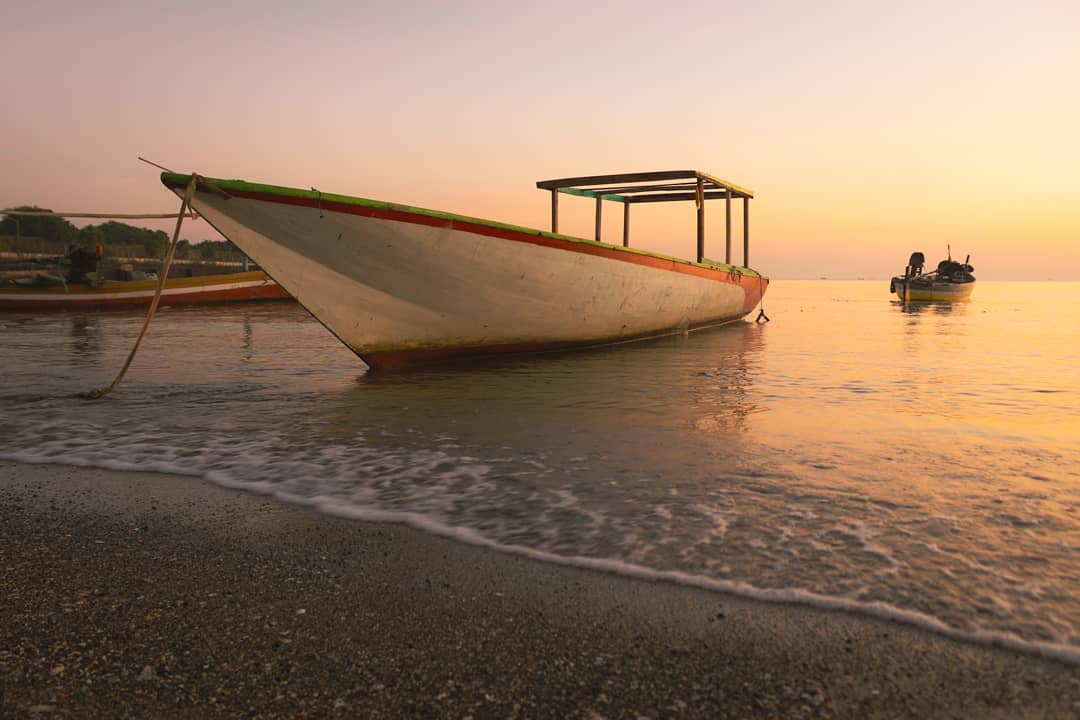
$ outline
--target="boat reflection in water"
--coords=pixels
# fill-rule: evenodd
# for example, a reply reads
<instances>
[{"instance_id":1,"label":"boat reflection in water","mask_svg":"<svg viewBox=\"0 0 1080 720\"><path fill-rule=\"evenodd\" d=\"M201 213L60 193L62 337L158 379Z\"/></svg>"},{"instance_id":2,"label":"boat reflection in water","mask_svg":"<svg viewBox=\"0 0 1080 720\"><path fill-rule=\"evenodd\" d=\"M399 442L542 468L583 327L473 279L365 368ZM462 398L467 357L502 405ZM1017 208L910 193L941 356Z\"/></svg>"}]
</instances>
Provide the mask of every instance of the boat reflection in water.
<instances>
[{"instance_id":1,"label":"boat reflection in water","mask_svg":"<svg viewBox=\"0 0 1080 720\"><path fill-rule=\"evenodd\" d=\"M603 454L621 458L619 466L627 467L626 457L643 456L641 467L656 466L659 458L670 452L676 465L694 435L704 448L718 443L728 453L738 453L739 436L747 430L747 419L762 409L751 388L767 333L764 327L748 322L738 322L699 333L653 339L628 345L517 356L504 356L415 367L400 373L369 372L359 378L354 388L326 401L316 413L320 427L345 441L361 433L367 443L395 445L408 436L429 446L440 436L453 436L456 443L478 447L514 449L515 453L553 453L568 458Z\"/></svg>"},{"instance_id":2,"label":"boat reflection in water","mask_svg":"<svg viewBox=\"0 0 1080 720\"><path fill-rule=\"evenodd\" d=\"M951 301L920 301L922 302L900 303L894 303L900 313L907 315L921 315L926 314L949 315L953 314L962 315L967 312L967 303L957 303L955 304Z\"/></svg>"},{"instance_id":3,"label":"boat reflection in water","mask_svg":"<svg viewBox=\"0 0 1080 720\"><path fill-rule=\"evenodd\" d=\"M100 323L91 317L77 315L70 318L72 357L78 360L80 364L91 366L98 362L103 344L102 332L100 328Z\"/></svg>"}]
</instances>

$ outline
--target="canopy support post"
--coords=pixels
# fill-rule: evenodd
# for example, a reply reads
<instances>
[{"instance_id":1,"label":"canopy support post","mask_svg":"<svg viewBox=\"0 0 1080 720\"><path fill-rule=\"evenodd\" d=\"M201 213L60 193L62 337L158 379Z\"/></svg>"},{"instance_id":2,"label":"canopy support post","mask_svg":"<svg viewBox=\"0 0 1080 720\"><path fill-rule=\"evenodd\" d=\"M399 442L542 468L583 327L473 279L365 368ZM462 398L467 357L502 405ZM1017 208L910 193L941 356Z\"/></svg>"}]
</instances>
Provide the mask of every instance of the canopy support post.
<instances>
[{"instance_id":1,"label":"canopy support post","mask_svg":"<svg viewBox=\"0 0 1080 720\"><path fill-rule=\"evenodd\" d=\"M596 198L595 221L595 242L601 242L601 229L602 207L602 197L598 195Z\"/></svg>"},{"instance_id":2,"label":"canopy support post","mask_svg":"<svg viewBox=\"0 0 1080 720\"><path fill-rule=\"evenodd\" d=\"M725 188L725 194L724 192L726 214L725 237L725 263L730 265L732 260L731 256L732 252L731 239L731 192L729 188Z\"/></svg>"},{"instance_id":3,"label":"canopy support post","mask_svg":"<svg viewBox=\"0 0 1080 720\"><path fill-rule=\"evenodd\" d=\"M698 176L696 191L697 215L697 262L700 263L704 260L704 223L705 219L704 212L704 179Z\"/></svg>"},{"instance_id":4,"label":"canopy support post","mask_svg":"<svg viewBox=\"0 0 1080 720\"><path fill-rule=\"evenodd\" d=\"M559 193L558 189L551 189L551 233L558 233L558 197Z\"/></svg>"},{"instance_id":5,"label":"canopy support post","mask_svg":"<svg viewBox=\"0 0 1080 720\"><path fill-rule=\"evenodd\" d=\"M629 247L630 210L630 203L624 201L623 220L623 247Z\"/></svg>"},{"instance_id":6,"label":"canopy support post","mask_svg":"<svg viewBox=\"0 0 1080 720\"><path fill-rule=\"evenodd\" d=\"M744 196L743 201L743 264L745 268L750 268L749 255L750 242L749 239L749 198Z\"/></svg>"}]
</instances>

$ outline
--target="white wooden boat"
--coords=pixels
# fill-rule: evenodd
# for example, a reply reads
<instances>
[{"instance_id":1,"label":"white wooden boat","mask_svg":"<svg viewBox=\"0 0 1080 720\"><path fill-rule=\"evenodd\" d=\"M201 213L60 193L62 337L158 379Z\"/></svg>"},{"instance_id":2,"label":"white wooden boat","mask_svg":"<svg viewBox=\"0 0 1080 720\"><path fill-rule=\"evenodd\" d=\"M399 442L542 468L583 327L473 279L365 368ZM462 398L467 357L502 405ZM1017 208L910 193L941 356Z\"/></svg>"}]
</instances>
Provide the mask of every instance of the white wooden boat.
<instances>
[{"instance_id":1,"label":"white wooden boat","mask_svg":"<svg viewBox=\"0 0 1080 720\"><path fill-rule=\"evenodd\" d=\"M935 270L924 273L924 255L920 252L913 253L903 275L894 276L890 282L890 292L895 293L900 300L906 302L947 302L968 300L972 294L976 280L973 274L974 268L968 263L970 256L962 263L951 260L951 250L948 258L940 262Z\"/></svg>"},{"instance_id":2,"label":"white wooden boat","mask_svg":"<svg viewBox=\"0 0 1080 720\"><path fill-rule=\"evenodd\" d=\"M758 304L769 280L749 267L748 207L751 191L697 171L666 171L552 180L536 184L552 196L552 232L547 232L386 202L239 181L198 177L192 207L252 259L371 367L384 368L457 356L540 350L621 342L717 325L742 318ZM629 248L629 208L634 203L661 201L695 201L698 217L698 258L694 261ZM598 207L595 241L558 234L558 199L561 193L594 198ZM726 263L713 262L704 258L704 201L723 198L726 209ZM623 247L598 242L602 200L624 205ZM731 264L731 203L743 200L743 266ZM163 172L162 183L182 197L192 176Z\"/></svg>"}]
</instances>

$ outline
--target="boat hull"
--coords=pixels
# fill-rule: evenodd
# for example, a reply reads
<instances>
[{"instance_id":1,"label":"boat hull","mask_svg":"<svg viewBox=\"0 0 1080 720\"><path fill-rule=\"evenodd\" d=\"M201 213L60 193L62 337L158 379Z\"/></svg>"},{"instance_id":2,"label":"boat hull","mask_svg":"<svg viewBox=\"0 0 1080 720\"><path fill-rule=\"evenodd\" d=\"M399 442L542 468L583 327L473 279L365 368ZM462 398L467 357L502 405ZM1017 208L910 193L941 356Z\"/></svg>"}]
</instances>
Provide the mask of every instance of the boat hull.
<instances>
[{"instance_id":1,"label":"boat hull","mask_svg":"<svg viewBox=\"0 0 1080 720\"><path fill-rule=\"evenodd\" d=\"M55 310L124 307L145 307L150 304L158 284L157 280L110 282L99 286L73 285L44 288L0 288L0 310ZM234 302L241 301L284 299L289 297L288 293L261 271L168 279L158 304L163 305Z\"/></svg>"},{"instance_id":2,"label":"boat hull","mask_svg":"<svg viewBox=\"0 0 1080 720\"><path fill-rule=\"evenodd\" d=\"M200 189L191 203L199 213L271 275L347 346L373 367L392 367L465 355L531 351L621 342L725 323L744 317L759 301L769 281L753 271L708 263L691 263L651 253L443 213L376 202L214 180L229 196ZM181 195L186 177L165 177L166 185Z\"/></svg>"},{"instance_id":3,"label":"boat hull","mask_svg":"<svg viewBox=\"0 0 1080 720\"><path fill-rule=\"evenodd\" d=\"M959 282L933 282L925 283L911 282L905 287L904 278L901 276L893 279L893 287L898 298L902 301L918 301L938 302L961 301L970 299L975 285L975 281Z\"/></svg>"}]
</instances>

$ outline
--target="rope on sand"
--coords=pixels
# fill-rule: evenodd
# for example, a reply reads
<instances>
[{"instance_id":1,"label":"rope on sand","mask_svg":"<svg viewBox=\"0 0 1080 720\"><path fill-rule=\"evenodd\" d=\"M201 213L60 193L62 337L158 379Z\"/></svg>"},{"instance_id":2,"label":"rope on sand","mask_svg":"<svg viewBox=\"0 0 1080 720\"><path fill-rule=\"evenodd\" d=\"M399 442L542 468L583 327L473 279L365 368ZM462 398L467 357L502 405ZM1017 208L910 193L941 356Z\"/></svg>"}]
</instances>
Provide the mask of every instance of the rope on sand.
<instances>
[{"instance_id":1,"label":"rope on sand","mask_svg":"<svg viewBox=\"0 0 1080 720\"><path fill-rule=\"evenodd\" d=\"M141 331L125 363L111 384L107 387L94 389L80 395L87 399L99 399L111 392L118 386L130 365L149 327L158 306L161 295L168 276L169 269L177 246L184 217L190 209L190 203L197 184L198 175L192 174L183 197L179 213L170 217L176 217L177 221L172 241L168 249L153 298Z\"/></svg>"}]
</instances>

